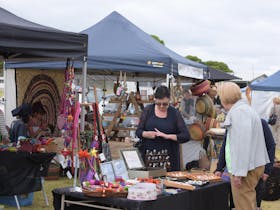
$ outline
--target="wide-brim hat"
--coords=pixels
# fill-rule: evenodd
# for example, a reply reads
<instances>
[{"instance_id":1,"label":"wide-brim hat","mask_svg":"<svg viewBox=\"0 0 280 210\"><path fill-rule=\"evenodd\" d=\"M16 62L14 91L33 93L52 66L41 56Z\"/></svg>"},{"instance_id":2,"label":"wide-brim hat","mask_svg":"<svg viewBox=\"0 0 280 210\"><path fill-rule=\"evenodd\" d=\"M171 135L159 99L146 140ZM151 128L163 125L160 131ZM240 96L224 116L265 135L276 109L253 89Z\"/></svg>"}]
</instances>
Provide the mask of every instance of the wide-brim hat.
<instances>
[{"instance_id":1,"label":"wide-brim hat","mask_svg":"<svg viewBox=\"0 0 280 210\"><path fill-rule=\"evenodd\" d=\"M30 104L25 103L20 106L11 111L12 113L12 115L13 117L18 116L22 117L23 116L27 116L31 114L32 110L32 108Z\"/></svg>"}]
</instances>

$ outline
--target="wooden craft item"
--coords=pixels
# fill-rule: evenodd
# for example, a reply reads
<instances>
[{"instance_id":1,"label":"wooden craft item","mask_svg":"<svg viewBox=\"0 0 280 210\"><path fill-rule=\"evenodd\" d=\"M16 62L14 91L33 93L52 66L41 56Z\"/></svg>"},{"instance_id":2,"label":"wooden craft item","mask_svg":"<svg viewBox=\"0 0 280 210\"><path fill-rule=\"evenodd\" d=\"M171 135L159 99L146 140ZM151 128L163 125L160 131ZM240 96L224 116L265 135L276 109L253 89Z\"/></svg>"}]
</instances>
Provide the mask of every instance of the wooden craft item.
<instances>
[{"instance_id":1,"label":"wooden craft item","mask_svg":"<svg viewBox=\"0 0 280 210\"><path fill-rule=\"evenodd\" d=\"M183 178L187 178L189 173L191 172L183 171L171 171L173 172L168 172L167 171L166 176L175 178L179 178L179 179Z\"/></svg>"},{"instance_id":2,"label":"wooden craft item","mask_svg":"<svg viewBox=\"0 0 280 210\"><path fill-rule=\"evenodd\" d=\"M208 117L208 119L207 117L204 123L206 131L207 130L211 129L212 128L220 128L220 124L219 121L216 120L216 119Z\"/></svg>"},{"instance_id":3,"label":"wooden craft item","mask_svg":"<svg viewBox=\"0 0 280 210\"><path fill-rule=\"evenodd\" d=\"M198 172L194 173L189 173L187 178L193 180L206 181L213 182L217 181L221 181L221 177L217 176L212 173L204 172Z\"/></svg>"},{"instance_id":4,"label":"wooden craft item","mask_svg":"<svg viewBox=\"0 0 280 210\"><path fill-rule=\"evenodd\" d=\"M191 184L176 181L164 180L163 182L165 186L169 187L180 188L180 189L193 190L195 189L195 186L189 185Z\"/></svg>"},{"instance_id":5,"label":"wooden craft item","mask_svg":"<svg viewBox=\"0 0 280 210\"><path fill-rule=\"evenodd\" d=\"M196 100L195 108L197 113L208 116L212 116L214 115L213 110L215 110L213 102L211 98L206 94L207 95L204 95L200 97Z\"/></svg>"},{"instance_id":6,"label":"wooden craft item","mask_svg":"<svg viewBox=\"0 0 280 210\"><path fill-rule=\"evenodd\" d=\"M203 124L198 122L196 122L188 126L188 129L192 140L200 141L203 140L203 139L205 135L205 130L206 132L205 128Z\"/></svg>"}]
</instances>

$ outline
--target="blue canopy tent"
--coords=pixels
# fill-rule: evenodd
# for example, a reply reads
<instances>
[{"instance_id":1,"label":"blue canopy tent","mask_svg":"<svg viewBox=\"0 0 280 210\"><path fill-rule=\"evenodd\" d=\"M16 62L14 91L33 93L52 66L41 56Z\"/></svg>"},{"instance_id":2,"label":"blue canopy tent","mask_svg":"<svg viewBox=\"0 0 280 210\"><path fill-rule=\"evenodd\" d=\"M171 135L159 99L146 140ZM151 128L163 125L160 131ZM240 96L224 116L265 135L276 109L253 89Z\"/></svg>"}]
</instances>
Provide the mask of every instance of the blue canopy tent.
<instances>
[{"instance_id":1,"label":"blue canopy tent","mask_svg":"<svg viewBox=\"0 0 280 210\"><path fill-rule=\"evenodd\" d=\"M280 70L275 73L259 82L250 84L249 86L252 90L267 91L280 91Z\"/></svg>"},{"instance_id":2,"label":"blue canopy tent","mask_svg":"<svg viewBox=\"0 0 280 210\"><path fill-rule=\"evenodd\" d=\"M279 97L280 93L280 82L279 84L280 78L280 70L268 77L260 81L249 84L250 89L251 87L252 106L262 118L267 119L268 119L270 111L273 106L273 102L272 102L274 97Z\"/></svg>"},{"instance_id":3,"label":"blue canopy tent","mask_svg":"<svg viewBox=\"0 0 280 210\"><path fill-rule=\"evenodd\" d=\"M204 73L208 69L205 65L192 61L181 56L161 44L117 12L112 12L112 13L93 26L81 32L89 35L88 45L88 70L102 70L136 72L143 73L147 72L154 73L180 75L193 78L202 79L205 77ZM6 64L6 68L28 68L51 69L59 69L64 67L64 63L56 62L10 62ZM76 61L75 68L81 68L81 63Z\"/></svg>"}]
</instances>

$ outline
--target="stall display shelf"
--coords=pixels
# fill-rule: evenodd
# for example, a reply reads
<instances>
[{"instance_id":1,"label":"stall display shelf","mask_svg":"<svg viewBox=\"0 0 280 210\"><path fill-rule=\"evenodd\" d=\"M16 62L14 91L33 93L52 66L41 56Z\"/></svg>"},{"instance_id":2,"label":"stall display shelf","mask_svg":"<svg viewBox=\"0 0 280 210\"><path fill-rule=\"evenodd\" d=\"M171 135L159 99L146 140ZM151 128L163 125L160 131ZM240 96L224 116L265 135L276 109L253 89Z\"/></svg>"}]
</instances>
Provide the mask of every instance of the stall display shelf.
<instances>
[{"instance_id":1,"label":"stall display shelf","mask_svg":"<svg viewBox=\"0 0 280 210\"><path fill-rule=\"evenodd\" d=\"M144 104L151 103L153 103L153 100L136 100L135 95L132 91L128 96L126 95L121 96L118 98L113 98L108 102L117 104L115 109L112 113L112 111L103 113L102 118L103 124L106 124L106 126L103 126L106 131L107 136L111 139L115 139L116 138L113 138L118 136L119 131L135 131L137 129L136 126L122 126L122 124L126 118L135 118L139 119L141 114L141 105L143 109ZM129 106L132 105L135 109L134 113L130 113L129 110ZM122 138L129 137L129 132L128 133L127 135L120 137ZM122 108L126 106L125 110Z\"/></svg>"}]
</instances>

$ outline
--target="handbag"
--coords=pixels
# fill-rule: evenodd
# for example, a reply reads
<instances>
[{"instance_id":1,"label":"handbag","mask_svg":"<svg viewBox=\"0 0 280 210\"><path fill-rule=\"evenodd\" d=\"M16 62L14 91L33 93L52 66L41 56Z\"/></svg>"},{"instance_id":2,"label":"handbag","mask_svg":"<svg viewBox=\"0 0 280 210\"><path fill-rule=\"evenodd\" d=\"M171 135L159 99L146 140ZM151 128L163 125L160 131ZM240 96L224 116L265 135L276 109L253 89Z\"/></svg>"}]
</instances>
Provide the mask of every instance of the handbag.
<instances>
[{"instance_id":1,"label":"handbag","mask_svg":"<svg viewBox=\"0 0 280 210\"><path fill-rule=\"evenodd\" d=\"M273 112L270 116L268 120L268 124L273 125L275 125L278 117L275 113L275 105L274 108Z\"/></svg>"},{"instance_id":2,"label":"handbag","mask_svg":"<svg viewBox=\"0 0 280 210\"><path fill-rule=\"evenodd\" d=\"M268 124L273 125L275 125L277 120L277 115L275 114L271 114L268 120Z\"/></svg>"}]
</instances>

